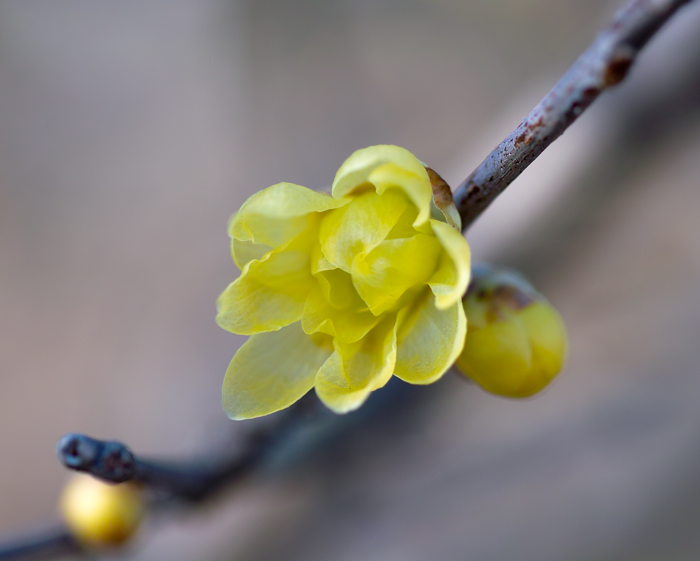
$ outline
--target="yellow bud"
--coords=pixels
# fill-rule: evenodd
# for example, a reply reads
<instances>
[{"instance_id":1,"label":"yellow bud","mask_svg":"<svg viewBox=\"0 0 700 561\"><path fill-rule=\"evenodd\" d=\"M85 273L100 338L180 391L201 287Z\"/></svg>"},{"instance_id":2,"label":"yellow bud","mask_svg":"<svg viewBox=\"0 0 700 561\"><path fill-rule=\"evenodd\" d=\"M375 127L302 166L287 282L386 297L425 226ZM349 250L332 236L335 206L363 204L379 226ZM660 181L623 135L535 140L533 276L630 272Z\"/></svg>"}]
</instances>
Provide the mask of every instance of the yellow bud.
<instances>
[{"instance_id":1,"label":"yellow bud","mask_svg":"<svg viewBox=\"0 0 700 561\"><path fill-rule=\"evenodd\" d=\"M64 490L61 500L61 510L65 522L75 537L88 546L104 548L121 544L130 538L138 528L143 517L144 511L143 499L138 489L130 483L108 484L86 475L78 475L69 482Z\"/></svg>"},{"instance_id":2,"label":"yellow bud","mask_svg":"<svg viewBox=\"0 0 700 561\"><path fill-rule=\"evenodd\" d=\"M513 271L480 265L472 270L472 281L463 302L468 321L468 332L464 349L456 364L461 371L484 389L495 394L511 397L526 397L541 391L561 370L567 354L567 335L562 319L554 307L522 277Z\"/></svg>"}]
</instances>

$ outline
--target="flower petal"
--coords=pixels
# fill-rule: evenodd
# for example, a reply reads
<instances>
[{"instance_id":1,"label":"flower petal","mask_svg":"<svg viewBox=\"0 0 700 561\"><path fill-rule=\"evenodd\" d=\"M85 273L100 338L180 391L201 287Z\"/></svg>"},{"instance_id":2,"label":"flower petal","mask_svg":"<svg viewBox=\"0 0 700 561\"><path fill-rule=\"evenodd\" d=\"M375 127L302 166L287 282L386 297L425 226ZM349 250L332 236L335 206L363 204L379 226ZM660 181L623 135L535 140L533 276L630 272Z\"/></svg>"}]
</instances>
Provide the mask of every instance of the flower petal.
<instances>
[{"instance_id":1,"label":"flower petal","mask_svg":"<svg viewBox=\"0 0 700 561\"><path fill-rule=\"evenodd\" d=\"M417 234L410 238L387 240L381 243L367 255L358 255L352 265L352 279L358 293L374 314L378 315L390 309L409 288L425 283L434 273L442 252L442 247L436 237L422 234Z\"/></svg>"},{"instance_id":2,"label":"flower petal","mask_svg":"<svg viewBox=\"0 0 700 561\"><path fill-rule=\"evenodd\" d=\"M338 310L367 311L368 307L358 294L353 283L351 275L339 269L331 269L333 270L320 271L314 275L318 283L320 289L327 302L334 308Z\"/></svg>"},{"instance_id":3,"label":"flower petal","mask_svg":"<svg viewBox=\"0 0 700 561\"><path fill-rule=\"evenodd\" d=\"M356 409L364 403L371 392L385 385L392 376L396 359L396 315L386 316L364 339L352 344L344 344L334 341L335 351L319 370L316 379L316 393L326 406L337 413L345 413Z\"/></svg>"},{"instance_id":4,"label":"flower petal","mask_svg":"<svg viewBox=\"0 0 700 561\"><path fill-rule=\"evenodd\" d=\"M418 231L412 226L418 215L418 211L413 204L409 204L385 238L387 240L413 237ZM432 235L432 229L427 229L422 233L426 233Z\"/></svg>"},{"instance_id":5,"label":"flower petal","mask_svg":"<svg viewBox=\"0 0 700 561\"><path fill-rule=\"evenodd\" d=\"M311 253L311 272L314 274L325 271L337 269L334 265L328 261L322 251L320 242L314 244Z\"/></svg>"},{"instance_id":6,"label":"flower petal","mask_svg":"<svg viewBox=\"0 0 700 561\"><path fill-rule=\"evenodd\" d=\"M277 250L270 252L258 261L250 261L244 268L240 277L230 284L217 300L217 323L223 328L236 334L247 335L277 330L301 319L305 302L310 290L317 285L310 271L307 244L304 239L314 233L304 233L288 244Z\"/></svg>"},{"instance_id":7,"label":"flower petal","mask_svg":"<svg viewBox=\"0 0 700 561\"><path fill-rule=\"evenodd\" d=\"M269 414L287 407L299 399L313 387L316 374L332 352L332 344L329 338L315 340L303 332L298 322L274 332L264 333L252 336L241 347L233 358L226 372L222 390L222 405L229 418L237 420L248 419Z\"/></svg>"},{"instance_id":8,"label":"flower petal","mask_svg":"<svg viewBox=\"0 0 700 561\"><path fill-rule=\"evenodd\" d=\"M429 384L440 378L456 360L464 346L467 328L467 321L461 301L446 310L440 310L435 303L437 298L427 288L412 306L406 308L399 313L398 351L394 375L411 384Z\"/></svg>"},{"instance_id":9,"label":"flower petal","mask_svg":"<svg viewBox=\"0 0 700 561\"><path fill-rule=\"evenodd\" d=\"M274 249L266 244L258 243L246 240L239 240L235 238L231 238L231 254L235 264L242 270L251 260L260 260L268 253Z\"/></svg>"},{"instance_id":10,"label":"flower petal","mask_svg":"<svg viewBox=\"0 0 700 561\"><path fill-rule=\"evenodd\" d=\"M343 309L338 309L332 306L324 297L320 289L310 292L304 308L302 320L302 327L307 334L320 332L334 337L341 343L354 343L364 337L373 327L379 323L380 319L367 310L359 311L351 308Z\"/></svg>"},{"instance_id":11,"label":"flower petal","mask_svg":"<svg viewBox=\"0 0 700 561\"><path fill-rule=\"evenodd\" d=\"M246 201L239 211L231 217L229 224L229 234L233 240L248 244L232 243L232 254L235 262L241 269L257 255L264 255L264 248L274 249L284 244L311 226L316 218L313 213L320 213L342 206L345 202L301 186L289 183L281 183L272 186L254 195Z\"/></svg>"},{"instance_id":12,"label":"flower petal","mask_svg":"<svg viewBox=\"0 0 700 561\"><path fill-rule=\"evenodd\" d=\"M382 194L387 188L397 188L405 192L420 212L414 224L423 224L429 219L432 196L432 189L427 171L422 163L410 152L400 147L389 145L378 145L359 150L354 153L342 164L335 177L332 189L333 197L338 198L346 197L355 189L369 183L376 187L377 193Z\"/></svg>"},{"instance_id":13,"label":"flower petal","mask_svg":"<svg viewBox=\"0 0 700 561\"><path fill-rule=\"evenodd\" d=\"M437 270L427 283L436 297L436 305L438 309L446 309L460 301L467 289L470 277L470 249L462 234L447 224L436 220L431 220L430 223L435 235L445 250Z\"/></svg>"},{"instance_id":14,"label":"flower petal","mask_svg":"<svg viewBox=\"0 0 700 561\"><path fill-rule=\"evenodd\" d=\"M322 251L328 261L335 266L347 272L351 272L352 262L356 254L369 252L383 240L400 218L409 203L404 195L396 191L390 192L380 196L375 191L367 191L352 199L348 205L326 215L320 227L319 236Z\"/></svg>"}]
</instances>

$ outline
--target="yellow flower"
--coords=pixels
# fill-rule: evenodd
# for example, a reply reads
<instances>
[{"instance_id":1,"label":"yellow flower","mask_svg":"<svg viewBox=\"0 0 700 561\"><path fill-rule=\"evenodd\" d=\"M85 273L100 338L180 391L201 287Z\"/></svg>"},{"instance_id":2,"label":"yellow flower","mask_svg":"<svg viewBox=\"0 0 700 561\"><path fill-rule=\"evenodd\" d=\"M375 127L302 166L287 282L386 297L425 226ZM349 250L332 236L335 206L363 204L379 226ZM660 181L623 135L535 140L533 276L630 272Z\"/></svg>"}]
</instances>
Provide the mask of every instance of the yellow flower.
<instances>
[{"instance_id":1,"label":"yellow flower","mask_svg":"<svg viewBox=\"0 0 700 561\"><path fill-rule=\"evenodd\" d=\"M567 337L563 321L554 307L517 273L503 269L497 269L487 266L474 266L472 282L463 303L470 323L470 327L463 352L457 361L457 366L463 373L489 392L510 397L527 397L542 390L561 370L567 354Z\"/></svg>"},{"instance_id":2,"label":"yellow flower","mask_svg":"<svg viewBox=\"0 0 700 561\"><path fill-rule=\"evenodd\" d=\"M464 345L466 319L461 300L470 279L469 247L460 232L459 219L448 188L441 179L406 150L395 146L374 146L354 152L341 166L332 185L332 197L288 182L275 185L252 196L232 218L229 225L233 259L242 272L217 300L217 324L233 333L251 336L236 353L228 368L223 385L223 406L230 419L245 419L266 415L287 407L314 387L319 398L332 410L341 414L358 408L373 391L385 385L393 375L412 384L429 384L440 378L454 362Z\"/></svg>"}]
</instances>

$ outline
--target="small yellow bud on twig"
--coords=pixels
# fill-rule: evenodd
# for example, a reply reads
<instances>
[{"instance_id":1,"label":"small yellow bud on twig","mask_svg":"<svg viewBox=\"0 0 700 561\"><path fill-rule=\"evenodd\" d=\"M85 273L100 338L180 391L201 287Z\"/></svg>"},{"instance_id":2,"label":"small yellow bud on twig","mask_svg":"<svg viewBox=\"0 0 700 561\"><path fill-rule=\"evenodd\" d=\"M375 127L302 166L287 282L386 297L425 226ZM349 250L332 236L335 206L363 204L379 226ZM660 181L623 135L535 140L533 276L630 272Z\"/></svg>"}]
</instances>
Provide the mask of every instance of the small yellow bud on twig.
<instances>
[{"instance_id":1,"label":"small yellow bud on twig","mask_svg":"<svg viewBox=\"0 0 700 561\"><path fill-rule=\"evenodd\" d=\"M463 301L469 324L465 347L456 364L461 371L484 389L495 394L511 397L526 397L542 391L561 370L567 353L567 337L563 321L555 308L522 277L513 271L485 266L473 268L472 282Z\"/></svg>"},{"instance_id":2,"label":"small yellow bud on twig","mask_svg":"<svg viewBox=\"0 0 700 561\"><path fill-rule=\"evenodd\" d=\"M61 510L65 523L78 540L88 546L100 548L117 546L128 540L137 530L143 518L144 510L143 498L138 488L129 483L111 484L100 481L90 476L78 475L67 484L61 499Z\"/></svg>"}]
</instances>

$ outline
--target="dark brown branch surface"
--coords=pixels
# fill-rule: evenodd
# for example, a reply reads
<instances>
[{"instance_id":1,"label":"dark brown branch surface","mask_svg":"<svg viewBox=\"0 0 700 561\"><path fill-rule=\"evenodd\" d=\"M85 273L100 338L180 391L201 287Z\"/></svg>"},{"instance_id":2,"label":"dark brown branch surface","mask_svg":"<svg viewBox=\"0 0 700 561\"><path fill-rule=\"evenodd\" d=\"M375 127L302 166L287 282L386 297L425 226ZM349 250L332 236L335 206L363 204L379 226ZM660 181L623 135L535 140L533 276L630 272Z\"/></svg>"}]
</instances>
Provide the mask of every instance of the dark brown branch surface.
<instances>
[{"instance_id":1,"label":"dark brown branch surface","mask_svg":"<svg viewBox=\"0 0 700 561\"><path fill-rule=\"evenodd\" d=\"M269 424L249 433L239 449L210 455L201 459L195 459L182 462L171 462L141 458L120 442L98 440L78 433L70 433L60 439L57 446L57 455L62 464L71 469L88 473L103 480L116 483L136 481L166 497L191 501L205 500L225 485L235 482L244 477L265 461L274 450L288 437L303 425L324 413L313 394L304 397Z\"/></svg>"},{"instance_id":2,"label":"dark brown branch surface","mask_svg":"<svg viewBox=\"0 0 700 561\"><path fill-rule=\"evenodd\" d=\"M62 557L66 555L76 555L82 553L83 549L67 530L61 526L38 530L34 533L0 544L0 561L24 559L44 559L54 557Z\"/></svg>"},{"instance_id":3,"label":"dark brown branch surface","mask_svg":"<svg viewBox=\"0 0 700 561\"><path fill-rule=\"evenodd\" d=\"M622 82L639 52L658 30L678 9L692 0L633 0L616 14L610 25L599 34L593 43L579 58L554 87L511 134L495 148L467 179L455 191L455 202L462 218L463 230L467 229L488 205L514 181L553 141L560 136L603 91Z\"/></svg>"}]
</instances>

